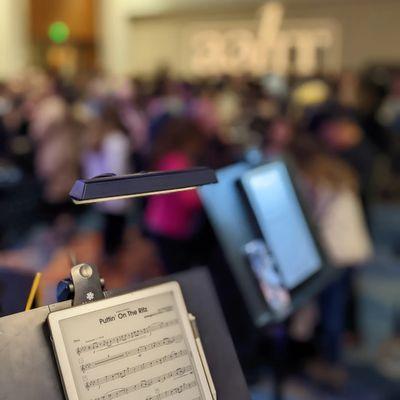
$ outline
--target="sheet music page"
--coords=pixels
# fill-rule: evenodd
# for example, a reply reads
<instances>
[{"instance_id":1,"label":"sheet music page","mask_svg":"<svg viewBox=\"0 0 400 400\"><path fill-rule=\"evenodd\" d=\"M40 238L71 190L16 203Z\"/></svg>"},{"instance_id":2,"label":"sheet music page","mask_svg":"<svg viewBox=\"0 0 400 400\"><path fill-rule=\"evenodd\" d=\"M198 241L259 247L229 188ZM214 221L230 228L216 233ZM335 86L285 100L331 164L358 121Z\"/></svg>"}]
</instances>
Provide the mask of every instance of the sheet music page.
<instances>
[{"instance_id":1,"label":"sheet music page","mask_svg":"<svg viewBox=\"0 0 400 400\"><path fill-rule=\"evenodd\" d=\"M204 399L192 355L190 351L174 297L172 291L116 306L61 320L60 325L79 398L85 400L133 399L138 400L200 400Z\"/></svg>"}]
</instances>

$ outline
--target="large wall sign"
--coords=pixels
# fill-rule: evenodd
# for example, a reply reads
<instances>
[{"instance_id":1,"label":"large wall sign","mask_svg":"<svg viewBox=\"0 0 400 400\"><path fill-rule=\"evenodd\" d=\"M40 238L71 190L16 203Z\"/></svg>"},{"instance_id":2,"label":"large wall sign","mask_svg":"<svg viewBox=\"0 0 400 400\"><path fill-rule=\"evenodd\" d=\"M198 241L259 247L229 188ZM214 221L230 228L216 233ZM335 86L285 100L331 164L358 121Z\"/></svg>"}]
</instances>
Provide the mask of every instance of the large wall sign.
<instances>
[{"instance_id":1,"label":"large wall sign","mask_svg":"<svg viewBox=\"0 0 400 400\"><path fill-rule=\"evenodd\" d=\"M269 2L262 8L258 28L255 30L248 27L248 22L241 27L239 20L236 27L223 28L221 23L221 28L207 28L205 24L192 24L188 35L189 45L189 69L192 73L204 75L226 73L239 73L248 72L258 74L268 72L272 72L284 75L291 72L301 75L311 75L319 71L335 71L341 68L341 38L339 26L336 22L330 19L285 19L285 10L283 4L276 2Z\"/></svg>"}]
</instances>

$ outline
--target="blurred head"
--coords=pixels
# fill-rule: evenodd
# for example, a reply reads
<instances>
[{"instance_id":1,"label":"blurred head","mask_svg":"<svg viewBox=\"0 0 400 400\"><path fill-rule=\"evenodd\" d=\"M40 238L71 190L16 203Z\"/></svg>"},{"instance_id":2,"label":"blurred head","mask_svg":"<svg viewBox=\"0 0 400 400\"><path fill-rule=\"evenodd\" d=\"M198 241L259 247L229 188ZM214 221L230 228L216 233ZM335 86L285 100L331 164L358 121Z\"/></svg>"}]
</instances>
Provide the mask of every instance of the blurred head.
<instances>
[{"instance_id":1,"label":"blurred head","mask_svg":"<svg viewBox=\"0 0 400 400\"><path fill-rule=\"evenodd\" d=\"M358 145L363 140L363 133L358 123L348 110L335 108L335 106L332 106L326 110L316 113L310 123L310 129L314 134L319 143L327 150L335 152L346 151Z\"/></svg>"},{"instance_id":2,"label":"blurred head","mask_svg":"<svg viewBox=\"0 0 400 400\"><path fill-rule=\"evenodd\" d=\"M155 79L154 77L153 91L152 95L155 97L160 97L167 96L171 94L172 94L174 87L174 83L171 78L169 74L168 68L162 67L156 74Z\"/></svg>"},{"instance_id":3,"label":"blurred head","mask_svg":"<svg viewBox=\"0 0 400 400\"><path fill-rule=\"evenodd\" d=\"M155 141L153 149L153 163L156 163L165 155L172 152L179 152L183 153L196 165L203 154L205 150L205 137L198 124L196 124L192 119L177 117L171 117L164 125L161 129Z\"/></svg>"},{"instance_id":4,"label":"blurred head","mask_svg":"<svg viewBox=\"0 0 400 400\"><path fill-rule=\"evenodd\" d=\"M308 134L300 133L296 137L291 146L290 152L300 173L311 183L318 186L323 185L327 185L334 189L347 188L356 191L358 190L358 180L356 175L349 165L336 156L328 154L322 151L320 144L312 137Z\"/></svg>"},{"instance_id":5,"label":"blurred head","mask_svg":"<svg viewBox=\"0 0 400 400\"><path fill-rule=\"evenodd\" d=\"M102 126L106 134L112 133L113 131L117 131L122 133L126 133L126 128L122 121L120 114L116 107L110 104L107 104L102 111L100 119L101 117Z\"/></svg>"},{"instance_id":6,"label":"blurred head","mask_svg":"<svg viewBox=\"0 0 400 400\"><path fill-rule=\"evenodd\" d=\"M263 147L264 151L268 152L269 150L280 151L285 151L292 141L294 136L294 131L292 126L284 117L280 117L272 120L267 126L264 133L263 143Z\"/></svg>"},{"instance_id":7,"label":"blurred head","mask_svg":"<svg viewBox=\"0 0 400 400\"><path fill-rule=\"evenodd\" d=\"M330 149L334 151L344 151L350 149L354 147L361 141L362 137L362 132L359 126L355 121L348 119L343 118L329 121L322 125L319 135L320 140Z\"/></svg>"},{"instance_id":8,"label":"blurred head","mask_svg":"<svg viewBox=\"0 0 400 400\"><path fill-rule=\"evenodd\" d=\"M92 151L99 151L101 148L102 141L104 137L104 129L102 128L102 124L101 119L96 117L92 119L86 123L86 127L84 131L84 147Z\"/></svg>"}]
</instances>

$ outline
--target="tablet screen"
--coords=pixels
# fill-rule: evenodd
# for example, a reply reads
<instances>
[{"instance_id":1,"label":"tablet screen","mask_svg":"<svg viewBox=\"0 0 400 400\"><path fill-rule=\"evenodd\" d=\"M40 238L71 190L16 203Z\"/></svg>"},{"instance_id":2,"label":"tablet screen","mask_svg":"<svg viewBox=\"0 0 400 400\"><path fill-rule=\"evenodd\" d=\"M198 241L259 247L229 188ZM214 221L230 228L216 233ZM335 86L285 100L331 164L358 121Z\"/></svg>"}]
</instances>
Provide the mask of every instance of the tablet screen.
<instances>
[{"instance_id":1,"label":"tablet screen","mask_svg":"<svg viewBox=\"0 0 400 400\"><path fill-rule=\"evenodd\" d=\"M322 267L322 261L317 247L301 207L286 166L283 161L276 161L254 169L244 174L241 181L260 230L277 263L278 269L281 274L283 283L288 289L292 289L299 285Z\"/></svg>"},{"instance_id":2,"label":"tablet screen","mask_svg":"<svg viewBox=\"0 0 400 400\"><path fill-rule=\"evenodd\" d=\"M85 313L67 318L59 318L58 323L50 321L50 327L56 326L63 340L56 340L53 334L57 354L65 353L68 360L68 372L72 377L73 383L64 378L64 384L67 393L73 393L81 400L133 399L137 400L182 399L198 400L209 398L203 396L202 386L192 351L173 291L155 295ZM62 378L67 369L61 365ZM104 303L116 299L112 298L97 303ZM59 364L64 361L58 357Z\"/></svg>"}]
</instances>

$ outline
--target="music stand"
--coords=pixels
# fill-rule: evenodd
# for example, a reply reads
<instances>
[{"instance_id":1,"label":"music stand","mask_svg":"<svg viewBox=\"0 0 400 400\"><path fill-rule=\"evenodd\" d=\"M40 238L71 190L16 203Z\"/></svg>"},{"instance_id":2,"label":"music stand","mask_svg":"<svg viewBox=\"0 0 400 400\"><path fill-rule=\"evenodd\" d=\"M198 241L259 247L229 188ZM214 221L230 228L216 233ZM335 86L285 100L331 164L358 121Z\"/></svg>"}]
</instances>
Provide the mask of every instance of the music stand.
<instances>
[{"instance_id":1,"label":"music stand","mask_svg":"<svg viewBox=\"0 0 400 400\"><path fill-rule=\"evenodd\" d=\"M41 400L45 398L53 400L62 400L64 397L50 341L46 322L49 312L59 310L71 306L71 300L46 306L26 312L0 318L0 353L3 365L0 375L0 400L11 400L20 399ZM144 283L133 285L127 290L115 290L105 293L107 297L174 280L180 284L189 311L197 317L197 322L204 348L219 400L249 400L250 398L245 380L227 327L208 271L204 268L198 268L166 277L161 277ZM228 383L226 377L230 378Z\"/></svg>"},{"instance_id":2,"label":"music stand","mask_svg":"<svg viewBox=\"0 0 400 400\"><path fill-rule=\"evenodd\" d=\"M253 217L249 212L248 205L239 186L239 181L243 175L258 165L247 162L240 162L217 171L218 185L201 188L200 193L205 209L219 241L226 259L236 282L242 298L246 305L254 325L263 337L271 326L277 327L278 334L275 338L276 349L274 362L275 394L276 399L282 399L282 341L280 325L289 315L278 315L273 312L266 302L253 272L250 268L243 252L245 245L254 240L260 238L260 233L254 222ZM319 271L291 292L291 314L298 309L330 283L337 274L328 263L321 250L323 263ZM319 249L318 239L314 237Z\"/></svg>"}]
</instances>

